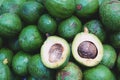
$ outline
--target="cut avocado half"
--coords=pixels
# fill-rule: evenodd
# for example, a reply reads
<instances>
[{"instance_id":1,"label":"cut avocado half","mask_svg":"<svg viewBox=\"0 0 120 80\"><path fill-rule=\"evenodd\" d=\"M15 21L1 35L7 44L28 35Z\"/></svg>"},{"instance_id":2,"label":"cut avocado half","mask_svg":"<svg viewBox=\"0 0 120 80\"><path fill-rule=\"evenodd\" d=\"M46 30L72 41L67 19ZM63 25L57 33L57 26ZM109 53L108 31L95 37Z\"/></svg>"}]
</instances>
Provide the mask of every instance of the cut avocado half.
<instances>
[{"instance_id":1,"label":"cut avocado half","mask_svg":"<svg viewBox=\"0 0 120 80\"><path fill-rule=\"evenodd\" d=\"M44 65L49 68L54 69L58 68L62 68L68 63L70 55L70 48L68 42L62 38L57 36L51 36L49 37L48 37L46 41L44 43L41 48L41 58Z\"/></svg>"},{"instance_id":2,"label":"cut avocado half","mask_svg":"<svg viewBox=\"0 0 120 80\"><path fill-rule=\"evenodd\" d=\"M103 55L103 46L99 39L93 34L89 33L87 28L85 26L85 28L84 32L78 33L75 37L72 43L72 51L73 57L74 57L76 61L85 66L90 67L97 65L102 59Z\"/></svg>"}]
</instances>

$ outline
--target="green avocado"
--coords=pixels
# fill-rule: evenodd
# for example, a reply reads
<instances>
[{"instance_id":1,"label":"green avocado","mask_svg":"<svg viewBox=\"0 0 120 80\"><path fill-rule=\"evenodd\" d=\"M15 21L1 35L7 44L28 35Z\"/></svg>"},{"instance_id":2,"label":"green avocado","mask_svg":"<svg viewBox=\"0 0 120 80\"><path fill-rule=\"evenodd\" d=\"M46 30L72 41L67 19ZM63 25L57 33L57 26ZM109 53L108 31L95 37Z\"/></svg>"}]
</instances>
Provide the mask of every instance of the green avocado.
<instances>
[{"instance_id":1,"label":"green avocado","mask_svg":"<svg viewBox=\"0 0 120 80\"><path fill-rule=\"evenodd\" d=\"M98 20L94 20L96 19L92 20L91 20L84 24L83 27L83 28L86 27L88 28L89 32L96 35L101 41L102 42L104 42L106 37L106 33L104 29L103 30L103 26L102 23Z\"/></svg>"},{"instance_id":2,"label":"green avocado","mask_svg":"<svg viewBox=\"0 0 120 80\"><path fill-rule=\"evenodd\" d=\"M4 61L6 58L8 61L7 65L8 64L10 67L12 62L12 61L14 53L13 55L13 53L10 49L6 48L1 48L0 51L0 61Z\"/></svg>"},{"instance_id":3,"label":"green avocado","mask_svg":"<svg viewBox=\"0 0 120 80\"><path fill-rule=\"evenodd\" d=\"M20 13L20 16L24 22L29 23L27 24L32 24L37 22L39 18L43 11L43 5L35 1L28 1L24 3L23 4L20 8L19 15Z\"/></svg>"},{"instance_id":4,"label":"green avocado","mask_svg":"<svg viewBox=\"0 0 120 80\"><path fill-rule=\"evenodd\" d=\"M64 20L59 24L58 29L58 35L64 38L69 40L74 38L77 33L81 32L82 26L82 24L80 20L75 16L72 16L70 17L65 20Z\"/></svg>"},{"instance_id":5,"label":"green avocado","mask_svg":"<svg viewBox=\"0 0 120 80\"><path fill-rule=\"evenodd\" d=\"M75 9L75 0L45 0L45 2L44 3L47 10L51 15L58 18L63 18L61 19L69 17L74 13Z\"/></svg>"},{"instance_id":6,"label":"green avocado","mask_svg":"<svg viewBox=\"0 0 120 80\"><path fill-rule=\"evenodd\" d=\"M46 68L43 64L41 60L40 54L36 54L32 56L28 64L28 68L30 75L37 79L38 80L53 80L52 77L54 77L50 75L52 74L50 70L51 69Z\"/></svg>"},{"instance_id":7,"label":"green avocado","mask_svg":"<svg viewBox=\"0 0 120 80\"><path fill-rule=\"evenodd\" d=\"M83 72L83 80L116 80L113 73L112 72L109 68L103 65L100 65L100 64L96 66L86 70Z\"/></svg>"},{"instance_id":8,"label":"green avocado","mask_svg":"<svg viewBox=\"0 0 120 80\"><path fill-rule=\"evenodd\" d=\"M29 25L25 27L24 27L19 35L19 44L22 49L23 50L28 52L32 52L33 50L33 52L38 49L39 49L43 42L43 39L37 27L38 26L33 25Z\"/></svg>"},{"instance_id":9,"label":"green avocado","mask_svg":"<svg viewBox=\"0 0 120 80\"><path fill-rule=\"evenodd\" d=\"M22 51L18 51L20 52L17 52L15 56L13 57L12 64L12 68L13 70L17 75L24 76L28 74L28 68L27 70L28 63L31 57L28 53Z\"/></svg>"},{"instance_id":10,"label":"green avocado","mask_svg":"<svg viewBox=\"0 0 120 80\"><path fill-rule=\"evenodd\" d=\"M53 19L49 14L44 14L39 18L38 23L38 29L39 29L41 33L46 34L52 35L55 34L57 28L57 24L55 20L54 21L54 17Z\"/></svg>"},{"instance_id":11,"label":"green avocado","mask_svg":"<svg viewBox=\"0 0 120 80\"><path fill-rule=\"evenodd\" d=\"M5 37L11 37L15 36L20 32L22 28L22 24L20 18L19 19L18 15L10 13L5 13L1 15L0 18L0 36Z\"/></svg>"},{"instance_id":12,"label":"green avocado","mask_svg":"<svg viewBox=\"0 0 120 80\"><path fill-rule=\"evenodd\" d=\"M11 80L11 72L9 67L7 67L9 66L5 64L7 64L7 59L3 60L5 61L0 61L0 80Z\"/></svg>"},{"instance_id":13,"label":"green avocado","mask_svg":"<svg viewBox=\"0 0 120 80\"><path fill-rule=\"evenodd\" d=\"M64 39L60 37L56 36L49 36L45 41L41 47L40 51L41 59L44 65L49 68L54 69L60 69L66 66L69 60L70 56L70 47L67 41Z\"/></svg>"},{"instance_id":14,"label":"green avocado","mask_svg":"<svg viewBox=\"0 0 120 80\"><path fill-rule=\"evenodd\" d=\"M114 48L113 46L112 48L112 46L108 44L104 44L103 46L104 50L103 57L101 63L105 65L106 66L111 69L112 68L114 67L117 57L117 54Z\"/></svg>"},{"instance_id":15,"label":"green avocado","mask_svg":"<svg viewBox=\"0 0 120 80\"><path fill-rule=\"evenodd\" d=\"M119 15L120 7L119 9L120 5L120 1L114 0L109 0L111 1L106 1L101 4L99 11L100 18L104 26L107 31L120 31L120 22L119 24L120 20L120 13Z\"/></svg>"},{"instance_id":16,"label":"green avocado","mask_svg":"<svg viewBox=\"0 0 120 80\"><path fill-rule=\"evenodd\" d=\"M97 12L99 7L99 3L98 0L75 0L76 6L76 14L78 17L87 18L91 17L91 16Z\"/></svg>"},{"instance_id":17,"label":"green avocado","mask_svg":"<svg viewBox=\"0 0 120 80\"><path fill-rule=\"evenodd\" d=\"M82 71L79 66L78 67L75 63L71 62L67 62L69 63L62 69L58 71L56 76L56 80L82 80L83 76Z\"/></svg>"}]
</instances>

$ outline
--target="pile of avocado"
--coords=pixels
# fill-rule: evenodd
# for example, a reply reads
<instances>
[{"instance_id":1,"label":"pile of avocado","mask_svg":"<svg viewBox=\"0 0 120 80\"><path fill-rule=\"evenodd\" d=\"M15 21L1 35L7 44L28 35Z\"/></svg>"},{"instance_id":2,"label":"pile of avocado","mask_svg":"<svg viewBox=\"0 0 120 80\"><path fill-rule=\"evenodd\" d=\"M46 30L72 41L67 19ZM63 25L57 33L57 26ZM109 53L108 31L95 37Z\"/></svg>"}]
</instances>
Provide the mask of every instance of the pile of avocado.
<instances>
[{"instance_id":1,"label":"pile of avocado","mask_svg":"<svg viewBox=\"0 0 120 80\"><path fill-rule=\"evenodd\" d=\"M0 80L120 80L120 22L120 0L0 0Z\"/></svg>"}]
</instances>

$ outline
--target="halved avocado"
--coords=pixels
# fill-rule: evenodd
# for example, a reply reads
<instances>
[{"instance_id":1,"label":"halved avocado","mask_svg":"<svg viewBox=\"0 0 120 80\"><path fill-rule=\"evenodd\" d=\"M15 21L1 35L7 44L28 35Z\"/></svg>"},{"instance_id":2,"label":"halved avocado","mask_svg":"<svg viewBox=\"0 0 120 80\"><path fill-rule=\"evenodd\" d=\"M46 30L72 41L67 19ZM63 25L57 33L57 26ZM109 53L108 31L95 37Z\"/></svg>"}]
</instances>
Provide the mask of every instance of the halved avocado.
<instances>
[{"instance_id":1,"label":"halved avocado","mask_svg":"<svg viewBox=\"0 0 120 80\"><path fill-rule=\"evenodd\" d=\"M85 66L90 67L97 65L102 60L103 54L103 46L99 39L94 34L88 33L88 30L85 26L85 31L77 34L74 39L72 43L72 51L73 57L74 57L76 61Z\"/></svg>"},{"instance_id":2,"label":"halved avocado","mask_svg":"<svg viewBox=\"0 0 120 80\"><path fill-rule=\"evenodd\" d=\"M46 41L44 43L41 48L41 54L40 52L41 56L41 59L44 65L49 68L54 69L58 68L62 68L68 63L70 55L70 48L68 42L62 38L57 36L52 36L48 37Z\"/></svg>"}]
</instances>

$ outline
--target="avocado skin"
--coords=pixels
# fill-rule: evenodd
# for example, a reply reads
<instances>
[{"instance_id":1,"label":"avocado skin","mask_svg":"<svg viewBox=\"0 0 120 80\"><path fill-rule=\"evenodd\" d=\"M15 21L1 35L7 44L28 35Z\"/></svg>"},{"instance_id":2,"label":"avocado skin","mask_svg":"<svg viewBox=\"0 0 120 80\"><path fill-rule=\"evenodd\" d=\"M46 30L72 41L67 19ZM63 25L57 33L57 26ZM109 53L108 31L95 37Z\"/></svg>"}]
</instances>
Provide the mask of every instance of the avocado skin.
<instances>
[{"instance_id":1,"label":"avocado skin","mask_svg":"<svg viewBox=\"0 0 120 80\"><path fill-rule=\"evenodd\" d=\"M0 80L11 80L11 73L10 69L7 64L4 64L1 60L0 62Z\"/></svg>"},{"instance_id":2,"label":"avocado skin","mask_svg":"<svg viewBox=\"0 0 120 80\"><path fill-rule=\"evenodd\" d=\"M119 24L120 20L120 13L119 15L120 7L119 9L120 5L120 1L115 0L111 1L113 0L108 1L110 0L103 2L100 7L99 12L100 18L106 30L111 32L112 30L112 32L116 31L120 31L120 22Z\"/></svg>"},{"instance_id":3,"label":"avocado skin","mask_svg":"<svg viewBox=\"0 0 120 80\"><path fill-rule=\"evenodd\" d=\"M63 37L64 38L70 40L68 39L73 39L75 35L81 31L82 29L82 24L80 20L75 16L72 16L64 20L59 24L58 28L58 32L59 36Z\"/></svg>"},{"instance_id":4,"label":"avocado skin","mask_svg":"<svg viewBox=\"0 0 120 80\"><path fill-rule=\"evenodd\" d=\"M89 32L96 35L101 41L102 42L104 42L106 37L106 33L104 29L103 30L103 26L102 23L98 20L94 20L96 19L92 20L91 20L84 24L83 28L86 27L88 28Z\"/></svg>"},{"instance_id":5,"label":"avocado skin","mask_svg":"<svg viewBox=\"0 0 120 80\"><path fill-rule=\"evenodd\" d=\"M46 8L51 15L55 17L64 19L65 18L69 17L74 13L75 9L75 1L73 0L45 0L45 2L44 3Z\"/></svg>"},{"instance_id":6,"label":"avocado skin","mask_svg":"<svg viewBox=\"0 0 120 80\"><path fill-rule=\"evenodd\" d=\"M51 72L50 69L46 68L43 64L40 57L40 54L36 54L33 56L32 57L29 62L28 64L28 68L30 75L34 77L39 80L39 79L42 80L52 80Z\"/></svg>"},{"instance_id":7,"label":"avocado skin","mask_svg":"<svg viewBox=\"0 0 120 80\"><path fill-rule=\"evenodd\" d=\"M80 68L74 63L72 62L68 62L68 64L62 69L58 71L56 76L56 80L75 80L73 79L78 80L82 80L82 72Z\"/></svg>"},{"instance_id":8,"label":"avocado skin","mask_svg":"<svg viewBox=\"0 0 120 80\"><path fill-rule=\"evenodd\" d=\"M105 66L101 64L100 64L92 68L90 68L88 69L83 72L83 80L116 80L113 74L110 69Z\"/></svg>"}]
</instances>

